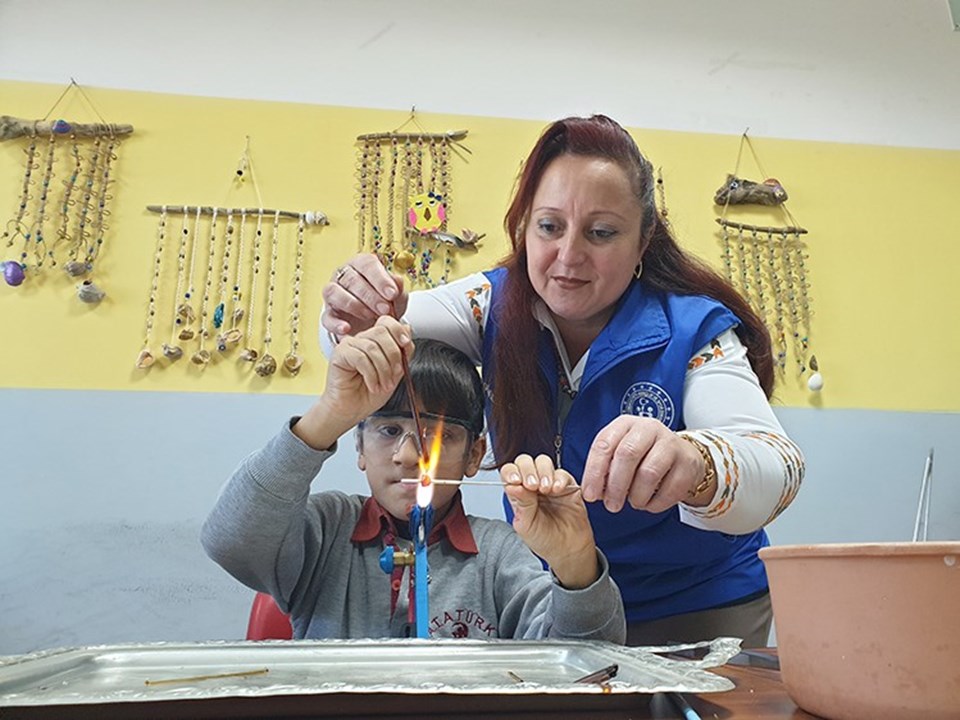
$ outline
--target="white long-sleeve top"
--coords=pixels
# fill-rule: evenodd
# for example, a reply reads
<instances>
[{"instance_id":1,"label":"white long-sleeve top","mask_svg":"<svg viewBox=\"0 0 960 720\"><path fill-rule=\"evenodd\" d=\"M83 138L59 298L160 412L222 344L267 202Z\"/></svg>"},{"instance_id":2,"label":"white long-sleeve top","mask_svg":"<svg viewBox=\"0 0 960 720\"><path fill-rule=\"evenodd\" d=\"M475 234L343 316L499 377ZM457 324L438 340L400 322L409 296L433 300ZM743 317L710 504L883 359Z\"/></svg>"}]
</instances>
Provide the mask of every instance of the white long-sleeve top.
<instances>
[{"instance_id":1,"label":"white long-sleeve top","mask_svg":"<svg viewBox=\"0 0 960 720\"><path fill-rule=\"evenodd\" d=\"M718 475L718 488L709 506L697 508L679 505L681 521L693 527L733 534L749 533L774 520L790 503L798 492L805 468L802 452L787 436L771 408L734 329L724 332L695 354L688 364L682 402L686 429L681 433L696 438L710 450ZM404 320L411 325L414 337L432 337L458 348L479 365L481 361L482 337L491 304L490 282L480 272L432 289L412 292ZM572 390L578 389L589 351L572 368L557 330L545 306L538 307L537 317L552 333ZM328 358L332 351L334 339L321 328L321 346Z\"/></svg>"}]
</instances>

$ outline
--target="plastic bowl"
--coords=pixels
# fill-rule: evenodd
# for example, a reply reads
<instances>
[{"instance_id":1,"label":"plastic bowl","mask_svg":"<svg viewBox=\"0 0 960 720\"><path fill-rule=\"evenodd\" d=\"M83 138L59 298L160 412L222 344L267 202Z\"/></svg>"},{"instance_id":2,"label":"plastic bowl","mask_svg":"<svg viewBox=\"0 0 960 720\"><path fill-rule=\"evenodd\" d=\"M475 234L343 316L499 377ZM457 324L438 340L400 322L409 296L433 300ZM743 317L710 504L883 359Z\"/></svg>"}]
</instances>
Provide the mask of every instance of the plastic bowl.
<instances>
[{"instance_id":1,"label":"plastic bowl","mask_svg":"<svg viewBox=\"0 0 960 720\"><path fill-rule=\"evenodd\" d=\"M960 718L960 542L924 542L777 546L762 548L759 553L768 573L783 683L794 702L808 712L833 720L947 720Z\"/></svg>"}]
</instances>

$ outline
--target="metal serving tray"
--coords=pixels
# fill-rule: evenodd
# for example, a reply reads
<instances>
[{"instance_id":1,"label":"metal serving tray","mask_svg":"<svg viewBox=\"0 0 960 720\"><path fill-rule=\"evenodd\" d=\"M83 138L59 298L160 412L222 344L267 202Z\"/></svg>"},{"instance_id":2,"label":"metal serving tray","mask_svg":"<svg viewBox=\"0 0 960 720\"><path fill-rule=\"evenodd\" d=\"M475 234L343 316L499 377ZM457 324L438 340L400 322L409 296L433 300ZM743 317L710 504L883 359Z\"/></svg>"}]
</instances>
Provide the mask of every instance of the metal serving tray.
<instances>
[{"instance_id":1,"label":"metal serving tray","mask_svg":"<svg viewBox=\"0 0 960 720\"><path fill-rule=\"evenodd\" d=\"M480 711L502 707L505 700L513 711L634 708L645 706L651 693L666 691L702 693L732 690L732 682L705 669L722 665L739 651L739 639L721 638L710 642L684 646L629 648L598 641L430 640L352 640L174 643L101 646L44 651L20 656L0 657L0 718L27 717L321 717L355 713L367 716L429 713L452 709ZM670 659L657 654L694 647L709 647L705 657L694 661ZM579 683L575 680L614 664L619 667L615 678L603 683Z\"/></svg>"}]
</instances>

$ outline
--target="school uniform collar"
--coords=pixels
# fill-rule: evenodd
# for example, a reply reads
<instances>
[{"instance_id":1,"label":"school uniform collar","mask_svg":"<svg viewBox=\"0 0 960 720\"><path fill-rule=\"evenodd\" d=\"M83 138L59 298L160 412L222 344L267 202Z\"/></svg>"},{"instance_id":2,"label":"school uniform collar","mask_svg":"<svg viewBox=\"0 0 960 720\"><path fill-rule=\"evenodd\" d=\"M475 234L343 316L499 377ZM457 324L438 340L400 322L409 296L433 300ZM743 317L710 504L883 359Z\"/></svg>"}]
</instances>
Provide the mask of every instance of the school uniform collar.
<instances>
[{"instance_id":1,"label":"school uniform collar","mask_svg":"<svg viewBox=\"0 0 960 720\"><path fill-rule=\"evenodd\" d=\"M436 544L443 536L457 550L465 554L475 555L479 553L472 531L461 502L461 495L458 491L452 501L451 507L442 521L434 526L428 539L428 545ZM390 514L385 511L373 497L368 497L364 504L359 518L351 536L351 541L357 543L368 542L388 534L399 538L394 520Z\"/></svg>"}]
</instances>

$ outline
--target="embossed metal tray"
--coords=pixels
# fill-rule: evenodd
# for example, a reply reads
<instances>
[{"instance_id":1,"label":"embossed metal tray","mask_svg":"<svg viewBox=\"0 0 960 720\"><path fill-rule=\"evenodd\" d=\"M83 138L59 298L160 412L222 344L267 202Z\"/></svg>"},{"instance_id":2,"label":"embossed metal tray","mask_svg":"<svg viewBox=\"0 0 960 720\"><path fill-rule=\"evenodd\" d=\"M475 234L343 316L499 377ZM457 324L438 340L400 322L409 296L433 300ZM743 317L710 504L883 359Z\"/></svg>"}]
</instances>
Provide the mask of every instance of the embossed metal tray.
<instances>
[{"instance_id":1,"label":"embossed metal tray","mask_svg":"<svg viewBox=\"0 0 960 720\"><path fill-rule=\"evenodd\" d=\"M739 651L739 640L723 638L703 644L665 647L629 648L597 641L363 640L176 643L101 646L45 651L20 656L0 657L0 718L26 717L117 718L326 717L356 714L366 716L434 713L467 709L478 712L501 709L506 701L512 712L639 708L648 702L650 693L665 691L704 693L732 690L732 682L706 670L723 664ZM707 656L697 661L673 660L656 653L709 645ZM604 683L584 683L575 681L610 665L618 665L616 677Z\"/></svg>"}]
</instances>

